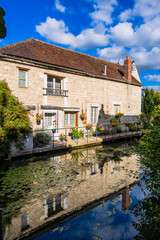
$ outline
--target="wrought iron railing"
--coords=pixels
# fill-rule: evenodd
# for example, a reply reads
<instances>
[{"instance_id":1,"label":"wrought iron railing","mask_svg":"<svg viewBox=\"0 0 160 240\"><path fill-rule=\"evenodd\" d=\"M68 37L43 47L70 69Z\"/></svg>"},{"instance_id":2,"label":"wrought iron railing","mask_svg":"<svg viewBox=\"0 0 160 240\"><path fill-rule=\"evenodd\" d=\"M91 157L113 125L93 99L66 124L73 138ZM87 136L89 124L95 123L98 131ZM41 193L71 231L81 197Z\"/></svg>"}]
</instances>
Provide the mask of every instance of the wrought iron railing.
<instances>
[{"instance_id":1,"label":"wrought iron railing","mask_svg":"<svg viewBox=\"0 0 160 240\"><path fill-rule=\"evenodd\" d=\"M60 96L67 97L67 92L69 91L65 90L57 89L47 88L43 88L44 90L44 95L56 96Z\"/></svg>"}]
</instances>

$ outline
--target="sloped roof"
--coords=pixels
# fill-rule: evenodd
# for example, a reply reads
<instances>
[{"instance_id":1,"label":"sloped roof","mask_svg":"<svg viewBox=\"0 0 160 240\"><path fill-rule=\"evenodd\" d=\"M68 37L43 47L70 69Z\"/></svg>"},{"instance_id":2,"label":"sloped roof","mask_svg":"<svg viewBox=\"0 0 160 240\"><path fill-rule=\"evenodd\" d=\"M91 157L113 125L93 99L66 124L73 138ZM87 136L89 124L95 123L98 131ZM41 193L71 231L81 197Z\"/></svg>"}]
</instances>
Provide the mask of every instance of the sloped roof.
<instances>
[{"instance_id":1,"label":"sloped roof","mask_svg":"<svg viewBox=\"0 0 160 240\"><path fill-rule=\"evenodd\" d=\"M58 66L81 71L86 73L108 78L118 79L127 82L127 79L124 78L124 74L125 68L119 64L110 62L99 58L94 57L74 51L59 47L31 38L30 39L13 44L5 46L0 48L0 54L4 54L10 56L14 56L30 60L34 60L39 62L46 63ZM132 82L140 85L142 84L132 76ZM107 73L105 76L103 73L105 68L105 64L107 67Z\"/></svg>"}]
</instances>

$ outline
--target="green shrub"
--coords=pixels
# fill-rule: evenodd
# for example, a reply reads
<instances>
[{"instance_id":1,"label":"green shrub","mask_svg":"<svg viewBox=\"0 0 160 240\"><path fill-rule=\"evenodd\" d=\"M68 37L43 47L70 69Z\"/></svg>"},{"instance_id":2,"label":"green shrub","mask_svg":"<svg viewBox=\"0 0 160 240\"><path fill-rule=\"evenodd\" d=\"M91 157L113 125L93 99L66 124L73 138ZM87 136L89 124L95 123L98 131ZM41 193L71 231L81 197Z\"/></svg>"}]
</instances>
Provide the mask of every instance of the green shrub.
<instances>
[{"instance_id":1,"label":"green shrub","mask_svg":"<svg viewBox=\"0 0 160 240\"><path fill-rule=\"evenodd\" d=\"M49 144L51 138L49 134L45 132L37 132L35 136L33 138L33 144L34 148L38 147L42 147L48 144Z\"/></svg>"},{"instance_id":2,"label":"green shrub","mask_svg":"<svg viewBox=\"0 0 160 240\"><path fill-rule=\"evenodd\" d=\"M18 100L16 97L12 95L11 91L5 81L0 81L0 159L6 158L10 150L10 144L13 140L16 146L16 147L20 147L21 141L25 138L28 133L30 128L30 124L29 119L27 115L27 111Z\"/></svg>"}]
</instances>

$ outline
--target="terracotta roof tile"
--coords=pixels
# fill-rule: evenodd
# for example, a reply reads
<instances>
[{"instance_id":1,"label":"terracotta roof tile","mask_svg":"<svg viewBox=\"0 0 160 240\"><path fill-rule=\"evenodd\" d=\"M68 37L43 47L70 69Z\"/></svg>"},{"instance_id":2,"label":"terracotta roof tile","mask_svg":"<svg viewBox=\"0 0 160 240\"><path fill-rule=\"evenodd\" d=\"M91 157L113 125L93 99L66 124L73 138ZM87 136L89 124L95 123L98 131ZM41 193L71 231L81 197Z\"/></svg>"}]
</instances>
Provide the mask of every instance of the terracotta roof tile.
<instances>
[{"instance_id":1,"label":"terracotta roof tile","mask_svg":"<svg viewBox=\"0 0 160 240\"><path fill-rule=\"evenodd\" d=\"M106 77L127 81L124 77L125 68L119 64L114 63L98 58L94 57L81 53L71 50L66 49L59 47L31 38L27 40L6 46L0 48L0 54L6 54L10 56L23 57L21 58L33 60L58 66L65 67L72 69L77 70L91 74ZM141 84L136 79L132 76L132 83ZM105 68L105 64L107 67L107 72L106 76L103 73Z\"/></svg>"}]
</instances>

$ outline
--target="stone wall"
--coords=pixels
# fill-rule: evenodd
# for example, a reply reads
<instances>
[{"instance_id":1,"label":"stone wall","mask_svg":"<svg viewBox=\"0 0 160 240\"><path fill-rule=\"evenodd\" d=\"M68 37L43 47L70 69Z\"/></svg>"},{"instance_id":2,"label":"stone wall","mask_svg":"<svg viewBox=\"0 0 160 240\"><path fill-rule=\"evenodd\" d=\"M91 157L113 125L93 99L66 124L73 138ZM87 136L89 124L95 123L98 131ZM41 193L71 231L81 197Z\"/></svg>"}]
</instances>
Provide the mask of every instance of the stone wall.
<instances>
[{"instance_id":1,"label":"stone wall","mask_svg":"<svg viewBox=\"0 0 160 240\"><path fill-rule=\"evenodd\" d=\"M75 108L79 109L79 112L84 112L87 116L87 120L86 122L90 123L90 110L91 106L96 106L100 112L103 107L104 115L102 120L105 122L108 115L114 115L114 105L119 105L120 110L124 115L131 116L139 115L141 112L141 87L131 84L127 84L120 82L108 80L101 79L79 75L51 70L40 67L36 67L24 61L23 63L19 62L12 62L1 60L0 63L0 80L6 80L10 88L15 96L25 105L34 107L36 109L30 111L30 117L32 124L32 128L39 128L43 127L43 121L40 126L37 126L35 119L35 115L37 112L42 113L41 105L51 106L58 107ZM64 90L68 90L67 97L57 96L45 96L43 88L46 87L47 75L54 75L64 77L62 81L62 86ZM27 88L19 88L19 69L26 69L27 73ZM62 128L64 125L64 117L59 119L59 124ZM79 121L79 125L83 125L83 122ZM62 115L60 112L60 116Z\"/></svg>"}]
</instances>

